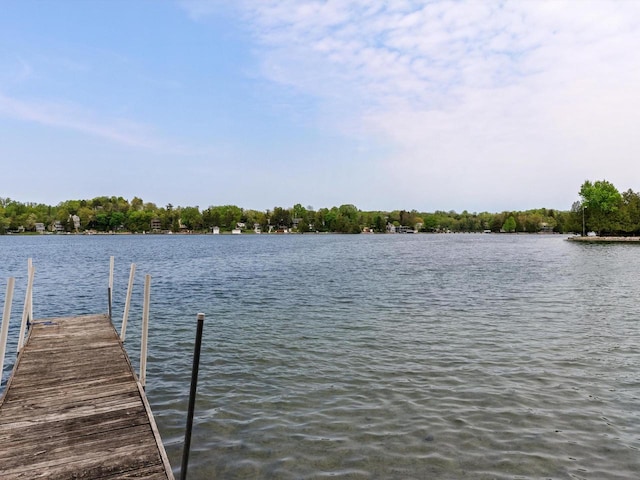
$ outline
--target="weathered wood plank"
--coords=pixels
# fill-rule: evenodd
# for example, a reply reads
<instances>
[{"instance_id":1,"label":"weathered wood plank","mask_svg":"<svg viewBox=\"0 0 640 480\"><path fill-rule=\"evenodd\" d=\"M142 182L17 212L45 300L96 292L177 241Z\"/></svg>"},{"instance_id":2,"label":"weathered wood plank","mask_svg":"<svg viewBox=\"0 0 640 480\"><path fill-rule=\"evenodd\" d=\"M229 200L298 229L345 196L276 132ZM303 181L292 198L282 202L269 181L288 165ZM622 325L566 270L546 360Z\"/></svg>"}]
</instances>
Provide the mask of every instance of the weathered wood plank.
<instances>
[{"instance_id":1,"label":"weathered wood plank","mask_svg":"<svg viewBox=\"0 0 640 480\"><path fill-rule=\"evenodd\" d=\"M104 378L72 379L62 382L51 382L40 388L34 389L32 384L24 382L19 379L14 382L15 386L7 391L7 397L21 393L27 395L36 391L44 395L54 395L59 391L67 388L72 389L98 387L118 383L122 381L126 381L130 382L135 380L133 376L130 372L126 372L116 375L104 376Z\"/></svg>"},{"instance_id":2,"label":"weathered wood plank","mask_svg":"<svg viewBox=\"0 0 640 480\"><path fill-rule=\"evenodd\" d=\"M61 437L55 441L51 440L33 443L20 442L20 448L13 452L0 452L0 468L7 469L19 469L25 464L32 466L40 459L45 459L49 462L59 461L63 463L72 463L89 456L94 452L98 454L115 446L124 447L130 445L156 447L150 434L150 428L148 424L142 424L120 429L83 436L69 435ZM149 459L155 463L160 463L160 456L155 451L155 456L149 455Z\"/></svg>"},{"instance_id":3,"label":"weathered wood plank","mask_svg":"<svg viewBox=\"0 0 640 480\"><path fill-rule=\"evenodd\" d=\"M29 399L19 402L11 402L10 404L3 406L3 415L7 415L9 419L8 423L37 417L42 422L55 421L56 416L68 418L75 416L86 416L86 412L97 410L120 410L126 405L134 404L140 401L138 392L132 390L115 395L103 396L95 398L91 398L77 399L73 397L67 398L63 401L57 399L58 403L51 402L33 401Z\"/></svg>"},{"instance_id":4,"label":"weathered wood plank","mask_svg":"<svg viewBox=\"0 0 640 480\"><path fill-rule=\"evenodd\" d=\"M28 462L15 468L6 468L4 465L0 466L0 479L35 479L39 478L56 479L89 479L112 478L117 475L137 469L160 465L156 446L141 445L131 442L130 444L119 446L113 445L107 449L85 451L83 455L73 461L63 458L58 458L50 460L40 459L37 455Z\"/></svg>"},{"instance_id":5,"label":"weathered wood plank","mask_svg":"<svg viewBox=\"0 0 640 480\"><path fill-rule=\"evenodd\" d=\"M33 322L27 343L20 354L4 396L0 400L0 479L61 478L96 479L105 478L173 480L173 476L144 392L137 382L129 360L109 319L104 314L71 318L61 318Z\"/></svg>"},{"instance_id":6,"label":"weathered wood plank","mask_svg":"<svg viewBox=\"0 0 640 480\"><path fill-rule=\"evenodd\" d=\"M75 383L75 382L90 378L101 378L104 376L117 376L125 373L129 374L131 373L126 363L122 362L117 365L109 364L97 364L93 365L89 364L84 365L80 364L74 369L69 365L63 365L59 370L55 368L49 369L43 368L41 372L35 371L31 371L22 372L18 371L19 375L16 375L16 382L22 381L34 386L45 386L56 383L65 382Z\"/></svg>"},{"instance_id":7,"label":"weathered wood plank","mask_svg":"<svg viewBox=\"0 0 640 480\"><path fill-rule=\"evenodd\" d=\"M46 402L52 404L65 405L67 400L63 396L68 396L78 400L89 398L99 398L127 392L134 392L136 389L131 380L131 376L119 376L117 377L110 377L111 382L95 386L82 383L79 385L56 386L41 390L25 389L17 389L11 392L7 403L22 402Z\"/></svg>"},{"instance_id":8,"label":"weathered wood plank","mask_svg":"<svg viewBox=\"0 0 640 480\"><path fill-rule=\"evenodd\" d=\"M41 423L17 429L4 428L0 427L0 443L7 445L22 442L42 441L50 438L55 439L73 434L79 437L121 428L143 424L148 422L145 410L140 404L131 408L108 412L93 416L85 416L49 422L45 429Z\"/></svg>"}]
</instances>

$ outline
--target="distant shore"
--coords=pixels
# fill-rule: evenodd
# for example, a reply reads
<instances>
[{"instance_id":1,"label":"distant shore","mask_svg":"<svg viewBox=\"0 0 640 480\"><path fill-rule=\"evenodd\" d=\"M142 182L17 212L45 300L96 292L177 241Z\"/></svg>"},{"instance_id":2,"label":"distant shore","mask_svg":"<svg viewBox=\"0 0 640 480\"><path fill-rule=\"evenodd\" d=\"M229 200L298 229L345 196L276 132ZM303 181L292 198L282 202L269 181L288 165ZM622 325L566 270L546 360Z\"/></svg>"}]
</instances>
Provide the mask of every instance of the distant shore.
<instances>
[{"instance_id":1,"label":"distant shore","mask_svg":"<svg viewBox=\"0 0 640 480\"><path fill-rule=\"evenodd\" d=\"M613 236L609 237L589 236L576 236L567 238L568 241L578 242L597 243L640 243L640 237L635 236L633 237L627 237Z\"/></svg>"}]
</instances>

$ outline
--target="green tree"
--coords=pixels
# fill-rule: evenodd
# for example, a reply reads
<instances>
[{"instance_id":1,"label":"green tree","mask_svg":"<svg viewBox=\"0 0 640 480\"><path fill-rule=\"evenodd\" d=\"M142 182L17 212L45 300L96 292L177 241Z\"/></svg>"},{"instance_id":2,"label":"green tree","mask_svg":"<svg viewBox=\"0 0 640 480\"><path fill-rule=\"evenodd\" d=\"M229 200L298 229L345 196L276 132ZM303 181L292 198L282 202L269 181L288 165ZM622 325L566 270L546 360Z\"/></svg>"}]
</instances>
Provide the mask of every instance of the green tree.
<instances>
[{"instance_id":1,"label":"green tree","mask_svg":"<svg viewBox=\"0 0 640 480\"><path fill-rule=\"evenodd\" d=\"M154 212L139 210L129 211L126 221L125 226L129 231L136 233L150 230L150 225L151 221L154 217Z\"/></svg>"},{"instance_id":2,"label":"green tree","mask_svg":"<svg viewBox=\"0 0 640 480\"><path fill-rule=\"evenodd\" d=\"M11 222L9 218L2 216L0 216L0 234L5 234L9 227Z\"/></svg>"},{"instance_id":3,"label":"green tree","mask_svg":"<svg viewBox=\"0 0 640 480\"><path fill-rule=\"evenodd\" d=\"M235 205L226 205L222 207L223 211L222 218L224 226L230 230L236 227L236 224L241 221L242 216L243 212L242 208Z\"/></svg>"},{"instance_id":4,"label":"green tree","mask_svg":"<svg viewBox=\"0 0 640 480\"><path fill-rule=\"evenodd\" d=\"M611 233L619 227L619 222L615 215L622 203L622 196L613 184L605 180L597 181L593 183L587 180L582 185L579 193L582 201L583 214L585 215L585 226L590 230L597 231L600 236L605 232Z\"/></svg>"},{"instance_id":5,"label":"green tree","mask_svg":"<svg viewBox=\"0 0 640 480\"><path fill-rule=\"evenodd\" d=\"M291 225L291 212L287 209L280 207L274 207L271 217L271 224L276 226L279 228L289 228Z\"/></svg>"},{"instance_id":6,"label":"green tree","mask_svg":"<svg viewBox=\"0 0 640 480\"><path fill-rule=\"evenodd\" d=\"M506 232L512 233L515 232L516 228L516 223L515 219L513 215L510 215L504 223L502 227L502 229Z\"/></svg>"},{"instance_id":7,"label":"green tree","mask_svg":"<svg viewBox=\"0 0 640 480\"><path fill-rule=\"evenodd\" d=\"M531 233L535 233L540 231L540 225L543 223L542 218L538 213L528 213L525 217L524 224L525 222L524 228L526 232Z\"/></svg>"},{"instance_id":8,"label":"green tree","mask_svg":"<svg viewBox=\"0 0 640 480\"><path fill-rule=\"evenodd\" d=\"M386 222L385 218L381 215L380 214L376 214L373 219L373 228L375 232L381 233L385 233L386 231Z\"/></svg>"},{"instance_id":9,"label":"green tree","mask_svg":"<svg viewBox=\"0 0 640 480\"><path fill-rule=\"evenodd\" d=\"M91 209L87 207L81 207L77 214L80 219L80 224L82 228L87 228L95 219L95 212Z\"/></svg>"},{"instance_id":10,"label":"green tree","mask_svg":"<svg viewBox=\"0 0 640 480\"><path fill-rule=\"evenodd\" d=\"M304 207L299 203L293 206L292 212L293 218L301 219L302 220L306 221L307 219L307 209Z\"/></svg>"},{"instance_id":11,"label":"green tree","mask_svg":"<svg viewBox=\"0 0 640 480\"><path fill-rule=\"evenodd\" d=\"M505 217L506 217L505 213L499 213L501 214L497 214L493 215L492 220L490 226L490 230L494 232L499 232L506 220Z\"/></svg>"},{"instance_id":12,"label":"green tree","mask_svg":"<svg viewBox=\"0 0 640 480\"><path fill-rule=\"evenodd\" d=\"M620 211L621 229L627 234L632 234L637 235L640 231L640 195L630 189L622 193L622 204Z\"/></svg>"},{"instance_id":13,"label":"green tree","mask_svg":"<svg viewBox=\"0 0 640 480\"><path fill-rule=\"evenodd\" d=\"M136 196L134 196L134 197L131 201L131 209L135 211L138 211L143 209L143 207L144 203L142 199Z\"/></svg>"},{"instance_id":14,"label":"green tree","mask_svg":"<svg viewBox=\"0 0 640 480\"><path fill-rule=\"evenodd\" d=\"M301 220L298 225L298 232L302 233L306 233L310 231L310 229L309 225L305 220Z\"/></svg>"},{"instance_id":15,"label":"green tree","mask_svg":"<svg viewBox=\"0 0 640 480\"><path fill-rule=\"evenodd\" d=\"M109 220L109 224L110 230L115 231L121 230L123 226L125 219L125 213L118 211L111 213Z\"/></svg>"},{"instance_id":16,"label":"green tree","mask_svg":"<svg viewBox=\"0 0 640 480\"><path fill-rule=\"evenodd\" d=\"M109 227L110 221L110 217L107 213L101 212L95 215L95 217L96 229L100 231L107 231Z\"/></svg>"},{"instance_id":17,"label":"green tree","mask_svg":"<svg viewBox=\"0 0 640 480\"><path fill-rule=\"evenodd\" d=\"M5 234L9 228L11 221L9 217L7 216L5 206L5 199L0 197L0 234Z\"/></svg>"},{"instance_id":18,"label":"green tree","mask_svg":"<svg viewBox=\"0 0 640 480\"><path fill-rule=\"evenodd\" d=\"M37 217L35 213L30 213L27 217L24 223L25 229L28 231L35 231L35 224L37 221Z\"/></svg>"},{"instance_id":19,"label":"green tree","mask_svg":"<svg viewBox=\"0 0 640 480\"><path fill-rule=\"evenodd\" d=\"M198 207L186 207L181 210L181 220L182 224L190 230L201 230L203 227L203 219Z\"/></svg>"},{"instance_id":20,"label":"green tree","mask_svg":"<svg viewBox=\"0 0 640 480\"><path fill-rule=\"evenodd\" d=\"M221 221L221 213L219 208L211 206L203 211L202 215L204 227L208 230L216 226L220 227Z\"/></svg>"}]
</instances>

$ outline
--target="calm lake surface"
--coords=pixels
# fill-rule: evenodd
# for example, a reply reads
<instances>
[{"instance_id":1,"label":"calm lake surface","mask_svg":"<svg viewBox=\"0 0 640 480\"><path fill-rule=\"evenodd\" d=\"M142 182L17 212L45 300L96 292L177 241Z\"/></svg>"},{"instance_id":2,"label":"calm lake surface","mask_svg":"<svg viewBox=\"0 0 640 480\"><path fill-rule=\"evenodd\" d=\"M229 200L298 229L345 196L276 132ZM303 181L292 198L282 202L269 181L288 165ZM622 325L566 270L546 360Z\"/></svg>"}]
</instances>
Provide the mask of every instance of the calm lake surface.
<instances>
[{"instance_id":1,"label":"calm lake surface","mask_svg":"<svg viewBox=\"0 0 640 480\"><path fill-rule=\"evenodd\" d=\"M114 322L119 329L131 261L138 266L126 347L137 366L144 273L152 274L151 309L147 393L175 472L179 470L186 415L197 311L206 317L189 473L189 479L563 479L637 479L640 471L640 281L640 245L575 245L558 236L496 235L250 235L241 236L0 236L0 299L4 299L7 276L17 277L9 339L13 353L24 299L28 256L35 264L34 314L37 318L106 311L109 256L115 255ZM2 375L5 382L16 357L11 352Z\"/></svg>"}]
</instances>

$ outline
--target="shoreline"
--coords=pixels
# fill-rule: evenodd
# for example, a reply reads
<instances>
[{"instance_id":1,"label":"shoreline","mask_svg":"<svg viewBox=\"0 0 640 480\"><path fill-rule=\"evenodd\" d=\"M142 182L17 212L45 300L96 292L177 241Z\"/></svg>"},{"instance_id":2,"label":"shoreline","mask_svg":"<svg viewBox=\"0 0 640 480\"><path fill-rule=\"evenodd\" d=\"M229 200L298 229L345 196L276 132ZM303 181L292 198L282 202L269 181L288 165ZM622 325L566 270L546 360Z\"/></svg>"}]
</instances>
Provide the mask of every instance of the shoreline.
<instances>
[{"instance_id":1,"label":"shoreline","mask_svg":"<svg viewBox=\"0 0 640 480\"><path fill-rule=\"evenodd\" d=\"M570 237L565 240L574 242L597 243L640 243L640 237L635 236L631 237L618 237L620 236L612 237L584 236L577 236L573 237Z\"/></svg>"}]
</instances>

